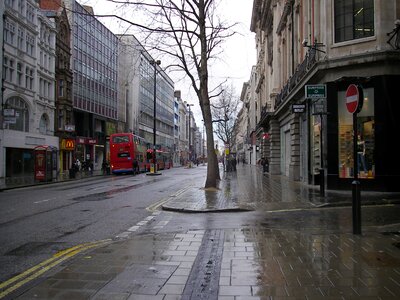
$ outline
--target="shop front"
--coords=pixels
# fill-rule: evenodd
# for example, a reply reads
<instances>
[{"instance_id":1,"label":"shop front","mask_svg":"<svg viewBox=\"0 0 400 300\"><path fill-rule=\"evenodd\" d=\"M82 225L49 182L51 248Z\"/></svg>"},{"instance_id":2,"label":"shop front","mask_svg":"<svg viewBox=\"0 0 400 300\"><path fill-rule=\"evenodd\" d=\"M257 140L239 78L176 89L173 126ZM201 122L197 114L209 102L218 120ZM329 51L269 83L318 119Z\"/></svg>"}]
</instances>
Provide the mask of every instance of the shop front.
<instances>
[{"instance_id":1,"label":"shop front","mask_svg":"<svg viewBox=\"0 0 400 300\"><path fill-rule=\"evenodd\" d=\"M93 138L85 137L77 137L76 139L75 160L78 159L83 163L88 163L92 162L93 163L94 158L95 160L95 155L96 151L95 151L97 143L97 139Z\"/></svg>"},{"instance_id":2,"label":"shop front","mask_svg":"<svg viewBox=\"0 0 400 300\"><path fill-rule=\"evenodd\" d=\"M74 154L76 142L75 139L71 138L61 138L60 141L60 152L59 156L60 158L59 162L60 168L60 172L64 173L70 169L74 163Z\"/></svg>"},{"instance_id":3,"label":"shop front","mask_svg":"<svg viewBox=\"0 0 400 300\"><path fill-rule=\"evenodd\" d=\"M397 115L400 110L400 104L398 100L400 95L395 83L400 81L400 76L378 76L370 78L344 78L338 82L330 83L330 90L328 106L329 111L328 124L328 188L350 189L356 171L363 190L399 191L398 183L400 179L400 161L395 147L396 139L399 135L400 127ZM353 115L346 110L346 89L351 84L360 84L364 93L362 110L357 115L357 144L354 150L353 135ZM354 170L354 159L358 164L358 170Z\"/></svg>"}]
</instances>

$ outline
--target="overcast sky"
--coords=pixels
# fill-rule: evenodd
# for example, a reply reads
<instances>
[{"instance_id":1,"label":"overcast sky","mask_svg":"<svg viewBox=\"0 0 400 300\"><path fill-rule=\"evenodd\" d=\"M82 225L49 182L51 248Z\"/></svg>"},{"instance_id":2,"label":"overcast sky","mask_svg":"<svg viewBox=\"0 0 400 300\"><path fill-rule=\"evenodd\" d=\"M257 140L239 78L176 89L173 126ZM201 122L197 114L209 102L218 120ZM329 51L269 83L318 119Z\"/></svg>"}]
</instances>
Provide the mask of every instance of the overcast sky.
<instances>
[{"instance_id":1,"label":"overcast sky","mask_svg":"<svg viewBox=\"0 0 400 300\"><path fill-rule=\"evenodd\" d=\"M240 96L243 83L249 80L252 65L256 63L256 55L255 48L254 33L250 32L250 28L253 0L221 0L220 10L219 14L230 23L239 23L235 29L239 33L228 39L224 44L224 52L220 55L220 60L210 66L210 80L221 82L227 77L231 81L235 88L237 96ZM188 82L178 82L178 76L173 73L168 75L175 81L175 90L181 90L183 100L195 104L192 108L196 118L197 125L201 127L202 118L197 98L193 92L188 88ZM124 17L125 11L118 9L116 5L106 0L77 0L81 5L89 5L93 7L95 14L115 14ZM100 18L99 20L104 23L106 27L116 34L124 33L126 25L114 19L108 18Z\"/></svg>"}]
</instances>

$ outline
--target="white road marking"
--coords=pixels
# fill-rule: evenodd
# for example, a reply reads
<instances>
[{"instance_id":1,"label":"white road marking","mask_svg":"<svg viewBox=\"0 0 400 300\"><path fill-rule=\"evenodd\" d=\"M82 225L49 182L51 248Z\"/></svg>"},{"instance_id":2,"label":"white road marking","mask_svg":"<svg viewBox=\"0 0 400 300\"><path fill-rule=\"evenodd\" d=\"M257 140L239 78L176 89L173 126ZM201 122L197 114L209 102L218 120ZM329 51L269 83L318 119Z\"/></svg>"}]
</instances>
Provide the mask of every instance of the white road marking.
<instances>
[{"instance_id":1,"label":"white road marking","mask_svg":"<svg viewBox=\"0 0 400 300\"><path fill-rule=\"evenodd\" d=\"M49 198L51 199L46 199L34 202L34 204L37 204L46 202L57 199L58 198Z\"/></svg>"}]
</instances>

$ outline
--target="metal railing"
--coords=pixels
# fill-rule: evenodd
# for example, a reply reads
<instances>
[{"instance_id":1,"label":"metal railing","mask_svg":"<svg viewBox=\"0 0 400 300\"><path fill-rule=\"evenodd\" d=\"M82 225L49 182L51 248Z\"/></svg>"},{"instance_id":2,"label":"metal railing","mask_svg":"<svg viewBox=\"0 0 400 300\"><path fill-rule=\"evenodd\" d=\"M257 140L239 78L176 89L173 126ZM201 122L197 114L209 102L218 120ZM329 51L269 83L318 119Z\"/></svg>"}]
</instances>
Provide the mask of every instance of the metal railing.
<instances>
[{"instance_id":1,"label":"metal railing","mask_svg":"<svg viewBox=\"0 0 400 300\"><path fill-rule=\"evenodd\" d=\"M301 79L305 77L309 70L315 65L317 61L316 56L317 49L312 47L307 53L305 58L302 63L298 65L295 71L291 77L290 77L277 96L275 100L275 107L274 105L275 111L281 105L283 104L290 93L298 84Z\"/></svg>"}]
</instances>

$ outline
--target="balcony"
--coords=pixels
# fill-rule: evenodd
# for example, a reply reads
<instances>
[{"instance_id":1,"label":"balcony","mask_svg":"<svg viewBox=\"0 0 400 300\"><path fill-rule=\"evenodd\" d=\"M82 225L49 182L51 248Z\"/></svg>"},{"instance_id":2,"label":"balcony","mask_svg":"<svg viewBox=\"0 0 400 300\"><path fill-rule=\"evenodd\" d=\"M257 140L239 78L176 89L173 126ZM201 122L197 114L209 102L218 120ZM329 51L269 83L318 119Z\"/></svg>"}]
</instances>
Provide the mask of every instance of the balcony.
<instances>
[{"instance_id":1,"label":"balcony","mask_svg":"<svg viewBox=\"0 0 400 300\"><path fill-rule=\"evenodd\" d=\"M291 92L305 76L314 65L316 64L317 60L316 55L317 49L311 48L307 53L305 58L302 63L298 65L295 71L292 76L291 76L278 94L275 101L275 110L279 108L285 101Z\"/></svg>"}]
</instances>

